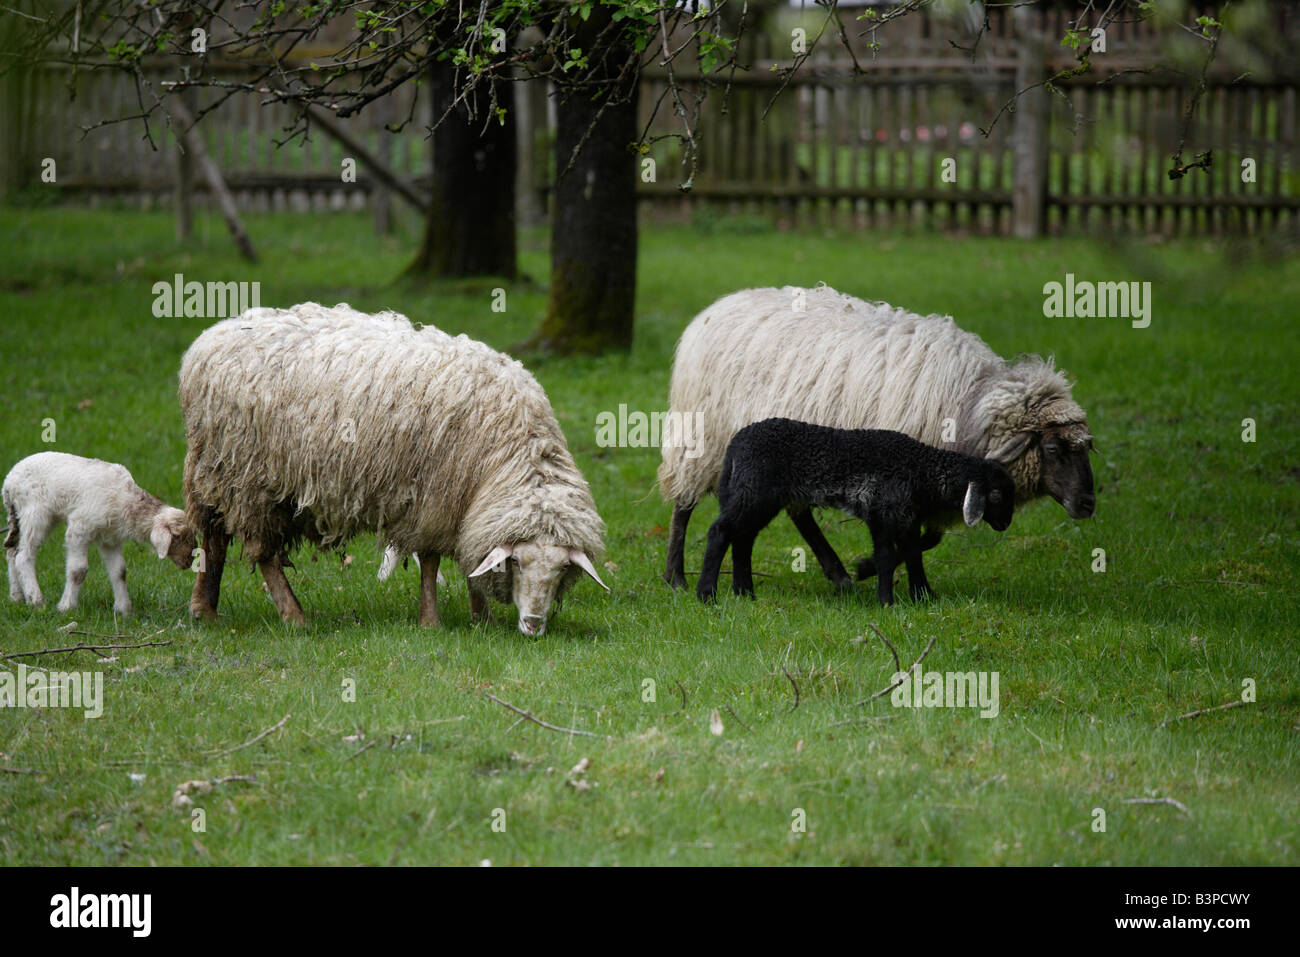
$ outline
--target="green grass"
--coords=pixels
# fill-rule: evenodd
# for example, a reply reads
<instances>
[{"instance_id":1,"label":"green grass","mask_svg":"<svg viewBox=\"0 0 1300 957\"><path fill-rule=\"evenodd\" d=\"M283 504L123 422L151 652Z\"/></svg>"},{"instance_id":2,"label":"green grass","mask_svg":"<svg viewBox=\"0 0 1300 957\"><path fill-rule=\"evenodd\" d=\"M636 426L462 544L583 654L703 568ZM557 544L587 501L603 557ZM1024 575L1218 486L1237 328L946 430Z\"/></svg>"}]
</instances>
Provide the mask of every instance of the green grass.
<instances>
[{"instance_id":1,"label":"green grass","mask_svg":"<svg viewBox=\"0 0 1300 957\"><path fill-rule=\"evenodd\" d=\"M75 616L0 603L0 645L6 653L73 643L57 629L73 617L84 631L173 641L168 647L22 660L47 667L104 671L104 717L86 721L79 711L0 709L0 767L39 769L39 774L0 773L0 862L38 864L252 863L855 864L1297 864L1300 699L1297 650L1300 486L1294 304L1300 296L1298 268L1246 257L1230 264L1212 243L1134 245L724 229L648 228L642 236L637 347L626 357L533 361L609 527L606 578L614 593L579 584L540 640L520 636L507 609L499 626L471 627L463 579L451 573L440 632L418 630L413 569L377 584L374 541L354 540L351 563L305 551L291 577L312 623L300 631L283 626L246 562L229 565L217 624L192 625L185 616L191 579L133 545L126 552L136 620L114 622L108 583L96 557ZM870 587L838 598L816 570L791 570L798 534L781 518L757 542L758 598L704 607L660 582L668 513L653 487L657 450L597 448L594 419L601 410L663 408L674 341L696 310L747 284L820 282L922 311L950 312L1002 353L1049 352L1072 374L1096 435L1097 517L1074 523L1050 500L1022 510L1004 536L984 529L954 533L928 559L939 601L880 610ZM42 448L42 420L55 419L58 449L123 462L149 490L179 504L184 442L174 383L180 355L206 322L153 317L151 285L161 279L261 280L263 304L347 301L360 309L390 308L506 348L532 331L544 307L545 237L524 236L524 281L508 285L508 312L491 311L493 280L418 289L391 283L413 249L413 233L378 241L361 215L251 217L263 265L241 265L218 224L205 218L191 251L178 251L165 213L2 210L0 456L4 466ZM886 633L907 664L936 636L925 670L999 672L1002 713L986 720L970 709L895 710L887 698L856 705L889 682L894 662L868 625ZM1156 308L1148 330L1121 320L1043 318L1042 285L1072 271L1078 278L1151 280ZM246 775L196 797L207 831L171 803L180 782ZM866 530L827 513L823 527L846 561L867 547ZM41 551L40 578L52 606L63 583L59 534ZM485 690L556 724L610 737L573 737L531 725L483 697ZM1170 716L1239 699L1244 678L1257 683L1257 703L1159 727ZM696 569L715 504L705 503L692 524L687 567ZM569 769L586 756L588 791L568 786ZM1141 797L1174 797L1190 810L1125 803ZM1242 419L1257 421L1258 442L1242 443ZM1106 549L1106 573L1092 572L1093 549ZM796 808L807 812L807 833L791 831ZM225 755L279 721L284 729ZM1106 810L1107 831L1093 832L1094 808ZM505 832L492 830L495 808L505 809ZM714 708L726 731L709 733Z\"/></svg>"}]
</instances>

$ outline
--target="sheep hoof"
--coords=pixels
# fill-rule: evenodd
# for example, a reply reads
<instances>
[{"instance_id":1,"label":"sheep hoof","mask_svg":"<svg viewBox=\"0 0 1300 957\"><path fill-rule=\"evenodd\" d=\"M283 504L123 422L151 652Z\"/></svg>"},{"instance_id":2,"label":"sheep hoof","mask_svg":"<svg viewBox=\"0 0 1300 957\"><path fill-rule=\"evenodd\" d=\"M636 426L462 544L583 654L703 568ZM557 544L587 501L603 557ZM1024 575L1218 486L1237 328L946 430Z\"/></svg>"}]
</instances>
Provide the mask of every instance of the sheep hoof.
<instances>
[{"instance_id":1,"label":"sheep hoof","mask_svg":"<svg viewBox=\"0 0 1300 957\"><path fill-rule=\"evenodd\" d=\"M687 584L684 574L664 574L663 579L671 588L676 589L684 588Z\"/></svg>"},{"instance_id":2,"label":"sheep hoof","mask_svg":"<svg viewBox=\"0 0 1300 957\"><path fill-rule=\"evenodd\" d=\"M856 587L854 581L847 576L843 578L832 581L832 584L837 594L846 594L854 591Z\"/></svg>"},{"instance_id":3,"label":"sheep hoof","mask_svg":"<svg viewBox=\"0 0 1300 957\"><path fill-rule=\"evenodd\" d=\"M207 620L209 621L217 619L217 612L213 607L205 603L199 603L190 605L190 614L192 619L197 620Z\"/></svg>"}]
</instances>

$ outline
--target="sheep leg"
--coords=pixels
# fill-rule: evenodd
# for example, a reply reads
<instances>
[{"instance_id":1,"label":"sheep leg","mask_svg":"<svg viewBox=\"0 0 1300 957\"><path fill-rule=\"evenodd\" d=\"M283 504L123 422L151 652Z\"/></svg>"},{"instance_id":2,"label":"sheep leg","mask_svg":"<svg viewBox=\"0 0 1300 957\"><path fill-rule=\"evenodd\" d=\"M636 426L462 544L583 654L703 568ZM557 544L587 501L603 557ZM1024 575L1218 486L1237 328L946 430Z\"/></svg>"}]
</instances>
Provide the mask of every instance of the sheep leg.
<instances>
[{"instance_id":1,"label":"sheep leg","mask_svg":"<svg viewBox=\"0 0 1300 957\"><path fill-rule=\"evenodd\" d=\"M36 554L49 534L51 522L43 522L25 516L20 527L20 540L13 559L12 570L16 574L25 602L38 609L44 606L43 596L37 580L36 571Z\"/></svg>"},{"instance_id":2,"label":"sheep leg","mask_svg":"<svg viewBox=\"0 0 1300 957\"><path fill-rule=\"evenodd\" d=\"M695 506L675 504L671 520L666 565L663 578L673 589L685 587L686 581L684 570L684 550L687 528Z\"/></svg>"},{"instance_id":3,"label":"sheep leg","mask_svg":"<svg viewBox=\"0 0 1300 957\"><path fill-rule=\"evenodd\" d=\"M730 544L729 524L725 516L721 516L710 527L703 564L697 583L697 599L707 602L714 599L716 595L717 580L722 560Z\"/></svg>"},{"instance_id":4,"label":"sheep leg","mask_svg":"<svg viewBox=\"0 0 1300 957\"><path fill-rule=\"evenodd\" d=\"M893 605L893 580L899 557L895 549L895 544L892 538L887 532L883 522L871 516L859 516L864 518L871 534L875 561L878 573L877 594L881 606Z\"/></svg>"},{"instance_id":5,"label":"sheep leg","mask_svg":"<svg viewBox=\"0 0 1300 957\"><path fill-rule=\"evenodd\" d=\"M119 615L128 616L132 613L132 607L126 584L126 566L122 551L121 546L108 546L100 544L98 547L113 590L114 598L114 609Z\"/></svg>"},{"instance_id":6,"label":"sheep leg","mask_svg":"<svg viewBox=\"0 0 1300 957\"><path fill-rule=\"evenodd\" d=\"M77 606L80 590L88 572L88 551L89 541L83 534L70 526L65 537L66 558L65 587L62 595L56 607L59 612L66 613Z\"/></svg>"},{"instance_id":7,"label":"sheep leg","mask_svg":"<svg viewBox=\"0 0 1300 957\"><path fill-rule=\"evenodd\" d=\"M6 552L6 560L8 568L9 586L9 594L11 601L21 604L24 600L22 586L17 571L16 562L17 548L8 548Z\"/></svg>"},{"instance_id":8,"label":"sheep leg","mask_svg":"<svg viewBox=\"0 0 1300 957\"><path fill-rule=\"evenodd\" d=\"M752 573L752 551L756 535L746 531L735 536L732 543L733 580L732 587L733 594L755 598Z\"/></svg>"},{"instance_id":9,"label":"sheep leg","mask_svg":"<svg viewBox=\"0 0 1300 957\"><path fill-rule=\"evenodd\" d=\"M923 550L919 526L910 532L903 544L903 548L909 583L909 594L913 601L929 600L936 595L929 584L924 571L922 555Z\"/></svg>"},{"instance_id":10,"label":"sheep leg","mask_svg":"<svg viewBox=\"0 0 1300 957\"><path fill-rule=\"evenodd\" d=\"M221 519L213 519L203 530L203 549L200 570L197 574L190 604L190 611L193 618L215 619L229 538Z\"/></svg>"},{"instance_id":11,"label":"sheep leg","mask_svg":"<svg viewBox=\"0 0 1300 957\"><path fill-rule=\"evenodd\" d=\"M850 590L854 587L853 582L837 555L824 536L810 509L787 509L790 518L819 561L825 577L840 591Z\"/></svg>"},{"instance_id":12,"label":"sheep leg","mask_svg":"<svg viewBox=\"0 0 1300 957\"><path fill-rule=\"evenodd\" d=\"M436 552L423 552L418 554L421 576L421 586L419 616L419 624L423 627L440 627L440 622L437 605L437 572L440 561L440 554Z\"/></svg>"},{"instance_id":13,"label":"sheep leg","mask_svg":"<svg viewBox=\"0 0 1300 957\"><path fill-rule=\"evenodd\" d=\"M873 556L864 556L857 560L856 567L857 579L861 581L876 575L876 563ZM922 551L932 549L940 543L945 533L942 529L927 529L920 537L920 547Z\"/></svg>"},{"instance_id":14,"label":"sheep leg","mask_svg":"<svg viewBox=\"0 0 1300 957\"><path fill-rule=\"evenodd\" d=\"M277 558L270 561L260 562L258 565L271 597L283 621L299 625L306 623L305 615L284 573L281 559Z\"/></svg>"}]
</instances>

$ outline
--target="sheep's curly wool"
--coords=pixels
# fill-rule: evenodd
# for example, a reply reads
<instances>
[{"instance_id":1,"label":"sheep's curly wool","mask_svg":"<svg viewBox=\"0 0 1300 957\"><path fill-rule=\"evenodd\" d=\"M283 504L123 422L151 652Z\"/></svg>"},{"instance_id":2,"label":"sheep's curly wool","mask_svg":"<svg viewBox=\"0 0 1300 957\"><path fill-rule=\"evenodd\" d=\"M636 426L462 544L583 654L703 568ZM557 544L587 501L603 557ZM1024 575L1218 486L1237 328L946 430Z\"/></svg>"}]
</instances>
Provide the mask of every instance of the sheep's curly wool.
<instances>
[{"instance_id":1,"label":"sheep's curly wool","mask_svg":"<svg viewBox=\"0 0 1300 957\"><path fill-rule=\"evenodd\" d=\"M839 428L884 428L902 432L926 443L982 458L993 455L1020 434L1052 426L1076 429L1078 438L1089 438L1085 413L1071 397L1070 382L1047 360L1032 355L1009 364L976 336L959 328L951 317L923 316L882 303L870 303L821 286L747 289L724 297L702 311L686 329L677 347L670 389L671 414L667 418L658 480L664 498L690 507L716 488L728 441L743 426L772 416ZM1042 458L1033 445L1008 464L1021 502L1039 494ZM676 424L694 412L698 444L687 448ZM944 441L944 421L955 420L955 442Z\"/></svg>"},{"instance_id":2,"label":"sheep's curly wool","mask_svg":"<svg viewBox=\"0 0 1300 957\"><path fill-rule=\"evenodd\" d=\"M307 303L285 309L256 308L206 329L184 354L180 374L180 398L189 440L184 479L188 513L200 528L207 517L220 516L228 532L243 539L245 556L256 563L281 557L301 539L332 547L361 532L379 532L400 552L451 555L467 575L498 545L534 540L580 549L595 561L603 550L603 526L586 483L575 464L543 389L521 363L465 336L452 337L431 326L416 327L399 313L363 314L344 304L330 307ZM482 575L484 590L510 601L506 572Z\"/></svg>"}]
</instances>

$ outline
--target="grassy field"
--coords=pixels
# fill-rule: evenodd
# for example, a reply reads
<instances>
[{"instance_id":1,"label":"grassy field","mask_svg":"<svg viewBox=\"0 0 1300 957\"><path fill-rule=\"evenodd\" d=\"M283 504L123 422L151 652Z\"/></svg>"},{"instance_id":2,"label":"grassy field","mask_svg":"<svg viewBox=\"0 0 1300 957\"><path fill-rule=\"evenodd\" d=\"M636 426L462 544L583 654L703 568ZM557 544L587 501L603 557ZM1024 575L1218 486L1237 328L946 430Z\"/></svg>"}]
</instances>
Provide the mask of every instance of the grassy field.
<instances>
[{"instance_id":1,"label":"grassy field","mask_svg":"<svg viewBox=\"0 0 1300 957\"><path fill-rule=\"evenodd\" d=\"M450 571L441 632L417 629L414 568L377 584L374 541L354 540L348 555L300 553L291 579L311 621L302 631L283 626L247 563L228 565L218 623L194 625L185 616L191 579L135 545L126 551L136 619L114 622L109 585L96 556L75 615L55 613L64 560L58 532L40 554L47 610L0 603L0 648L5 653L73 644L59 628L172 642L164 647L4 661L105 673L104 716L92 721L73 709L0 709L0 862L36 864L418 864L1299 864L1300 462L1296 263L1233 257L1211 242L1165 245L776 232L652 227L642 235L637 346L628 357L529 361L548 393L610 530L604 575L613 595L579 584L541 639L520 636L508 610L501 625L471 627L464 581ZM914 309L950 313L1001 353L1050 352L1072 375L1096 436L1097 517L1077 523L1049 500L1023 510L1003 536L984 528L954 532L927 561L939 601L879 609L871 586L838 598L817 570L793 571L794 527L781 518L757 541L758 599L704 607L660 582L668 514L653 485L658 450L598 448L593 427L599 411L663 409L674 340L697 309L743 285L819 282ZM49 448L124 462L147 489L180 505L184 439L174 385L180 356L206 320L154 318L152 284L182 272L188 280L260 280L262 304L346 301L361 309L390 308L505 349L531 332L544 306L545 236L524 237L525 280L507 286L507 312L492 312L492 280L419 289L394 284L414 238L375 239L364 216L254 217L248 223L265 261L252 269L236 260L218 223L205 219L194 247L178 251L165 213L1 210L0 307L5 318L0 394L0 464ZM970 708L901 709L867 697L888 684L895 664L871 624L888 636L907 666L936 638L924 670L998 672L1001 713L989 719ZM1122 319L1045 319L1042 284L1071 272L1083 280L1151 280L1155 307L1149 329ZM822 525L846 562L868 546L865 530L828 513ZM606 737L574 736L519 722L484 691L559 725ZM192 795L206 829L172 799L181 782L237 777ZM714 503L704 503L692 527L686 568L697 569ZM1240 699L1251 678L1257 701L1160 727L1167 718ZM1257 442L1242 442L1244 418L1254 419Z\"/></svg>"}]
</instances>

